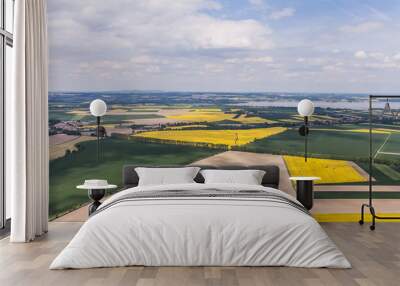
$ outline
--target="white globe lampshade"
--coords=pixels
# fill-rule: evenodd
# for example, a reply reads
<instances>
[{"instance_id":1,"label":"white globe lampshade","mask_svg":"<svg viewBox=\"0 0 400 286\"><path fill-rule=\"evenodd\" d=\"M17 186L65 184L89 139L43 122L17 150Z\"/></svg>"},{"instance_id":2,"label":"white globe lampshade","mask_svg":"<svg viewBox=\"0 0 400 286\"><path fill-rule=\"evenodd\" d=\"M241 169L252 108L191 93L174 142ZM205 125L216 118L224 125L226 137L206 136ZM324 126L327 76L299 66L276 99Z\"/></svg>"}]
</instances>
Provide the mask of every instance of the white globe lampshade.
<instances>
[{"instance_id":1,"label":"white globe lampshade","mask_svg":"<svg viewBox=\"0 0 400 286\"><path fill-rule=\"evenodd\" d=\"M107 106L105 102L104 101L100 99L95 99L97 100L93 100L90 105L90 111L92 115L96 117L100 117L104 115L105 114L107 110Z\"/></svg>"},{"instance_id":2,"label":"white globe lampshade","mask_svg":"<svg viewBox=\"0 0 400 286\"><path fill-rule=\"evenodd\" d=\"M306 117L311 116L314 112L314 107L315 109L313 102L307 99L304 99L300 101L298 105L298 112L301 116Z\"/></svg>"}]
</instances>

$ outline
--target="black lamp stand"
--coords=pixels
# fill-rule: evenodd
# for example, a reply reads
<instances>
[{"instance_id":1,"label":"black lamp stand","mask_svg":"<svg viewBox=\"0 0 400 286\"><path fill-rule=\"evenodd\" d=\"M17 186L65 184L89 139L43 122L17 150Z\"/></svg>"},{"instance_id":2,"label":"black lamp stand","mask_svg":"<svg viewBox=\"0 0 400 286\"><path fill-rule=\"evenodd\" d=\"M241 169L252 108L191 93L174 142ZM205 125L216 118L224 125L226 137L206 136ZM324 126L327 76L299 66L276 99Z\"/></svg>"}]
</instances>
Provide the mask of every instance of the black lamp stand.
<instances>
[{"instance_id":1,"label":"black lamp stand","mask_svg":"<svg viewBox=\"0 0 400 286\"><path fill-rule=\"evenodd\" d=\"M97 118L96 116L97 122L97 133L96 131L97 139L97 161L100 161L100 141L99 143L100 136L99 138L100 134L99 135L100 131L100 116L98 116Z\"/></svg>"},{"instance_id":2,"label":"black lamp stand","mask_svg":"<svg viewBox=\"0 0 400 286\"><path fill-rule=\"evenodd\" d=\"M308 148L308 136L309 132L308 123L308 116L305 116L304 119L304 125L299 128L299 133L300 135L306 137L304 138L305 142L305 144L304 157L306 163L307 161L308 154L307 156Z\"/></svg>"}]
</instances>

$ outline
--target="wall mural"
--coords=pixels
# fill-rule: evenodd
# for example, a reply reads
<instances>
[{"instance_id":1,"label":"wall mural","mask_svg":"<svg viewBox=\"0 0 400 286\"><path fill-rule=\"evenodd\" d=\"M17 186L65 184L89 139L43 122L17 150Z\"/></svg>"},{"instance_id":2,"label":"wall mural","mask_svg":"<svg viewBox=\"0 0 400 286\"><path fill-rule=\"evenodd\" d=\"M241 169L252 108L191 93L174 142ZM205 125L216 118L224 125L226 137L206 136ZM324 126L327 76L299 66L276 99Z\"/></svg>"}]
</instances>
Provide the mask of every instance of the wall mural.
<instances>
[{"instance_id":1,"label":"wall mural","mask_svg":"<svg viewBox=\"0 0 400 286\"><path fill-rule=\"evenodd\" d=\"M71 207L72 202L79 204L86 200L85 196L71 190L85 178L103 177L117 184L121 183L121 166L128 163L159 164L186 164L229 150L282 155L289 173L294 176L305 175L322 177L316 184L331 186L335 184L334 192L316 192L316 198L362 198L364 194L350 191L347 186L366 184L368 165L368 118L365 95L337 95L339 102L324 102L324 94L250 94L238 93L226 94L214 93L144 92L100 92L96 93L51 93L49 99L50 148L51 168L51 210L53 215ZM377 110L374 134L375 178L378 184L387 185L397 184L400 179L399 148L397 142L400 138L400 128L393 113L385 113L382 107L380 116ZM311 129L309 147L309 161L305 163L303 157L303 137L299 136L297 129L303 123L295 107L298 101L305 96L313 98L316 105L337 105L337 107L323 108L317 107L316 112L311 118ZM101 154L99 162L96 155L96 118L89 113L88 102L99 97L108 103L108 111L101 121L106 133L101 139ZM342 104L342 97L347 101Z\"/></svg>"},{"instance_id":2,"label":"wall mural","mask_svg":"<svg viewBox=\"0 0 400 286\"><path fill-rule=\"evenodd\" d=\"M50 216L54 217L75 208L88 200L87 195L74 189L85 179L102 178L120 185L122 165L130 163L139 164L188 164L226 151L238 151L282 156L288 173L293 176L318 176L315 199L328 199L339 206L338 199L345 199L352 204L366 197L369 146L368 131L368 92L383 90L380 76L390 82L386 69L381 76L363 66L365 60L380 63L380 56L357 48L349 50L349 42L335 46L328 40L306 51L302 42L291 38L289 47L283 47L279 33L293 33L306 39L312 32L299 31L294 27L296 23L307 27L311 25L299 11L307 10L311 4L303 3L294 8L282 7L282 1L268 1L268 6L262 1L249 1L236 7L216 1L189 1L181 5L156 1L152 4L123 3L122 7L109 7L109 1L89 1L83 4L79 1L53 3L49 1L50 75L49 112L50 161ZM399 118L400 102L377 101L374 113L374 181L381 186L377 198L398 198L400 193L392 190L400 181L400 123ZM355 47L362 47L366 39L360 23L340 22L345 17L340 10L331 9L328 14L339 19L322 27L327 31L332 29L338 39L348 39ZM304 98L312 100L317 108L311 119L307 163L303 160L304 140L297 132L304 119L297 114L297 103ZM89 104L93 99L101 99L107 103L107 113L101 118L100 159L96 156L96 118L90 113ZM375 28L384 34L385 28L366 25L369 37L374 35ZM239 16L233 12L243 6L249 9ZM390 50L384 50L382 57L396 58ZM203 21L201 27L189 24L182 28L188 19L190 23ZM286 92L257 92L257 90L289 90ZM313 7L315 14L330 7ZM388 82L390 91L395 91L395 83ZM323 31L313 35L319 39L323 38ZM338 90L347 90L351 92L341 94ZM374 7L387 11L389 7ZM314 21L322 21L316 15ZM127 19L133 23L127 26ZM223 32L215 34L215 29ZM192 92L183 90L201 90ZM327 90L322 93L315 90Z\"/></svg>"}]
</instances>

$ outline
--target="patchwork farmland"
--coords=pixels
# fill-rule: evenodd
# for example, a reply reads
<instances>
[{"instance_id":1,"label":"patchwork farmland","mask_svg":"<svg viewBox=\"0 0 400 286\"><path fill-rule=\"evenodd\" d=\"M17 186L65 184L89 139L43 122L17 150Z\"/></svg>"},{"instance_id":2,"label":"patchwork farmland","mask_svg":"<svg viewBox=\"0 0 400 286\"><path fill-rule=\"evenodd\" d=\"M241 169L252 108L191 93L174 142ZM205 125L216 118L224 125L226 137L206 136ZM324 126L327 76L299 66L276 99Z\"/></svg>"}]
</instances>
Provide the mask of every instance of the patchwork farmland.
<instances>
[{"instance_id":1,"label":"patchwork farmland","mask_svg":"<svg viewBox=\"0 0 400 286\"><path fill-rule=\"evenodd\" d=\"M245 104L252 101L257 102L264 96L251 94L217 95L163 93L159 94L134 93L80 93L63 96L50 96L49 113L51 168L51 181L50 196L52 204L51 214L56 215L88 200L85 194L72 191L82 178L105 177L116 184L120 183L120 173L123 165L128 163L156 165L161 164L186 164L228 150L244 151L254 153L283 155L290 175L312 175L321 177L320 185L365 185L368 168L369 136L367 111L348 109L317 108L311 119L311 130L309 138L309 160L306 165L303 160L304 138L298 135L298 128L302 123L302 118L297 115L296 107L265 107ZM373 148L375 163L373 171L377 185L400 184L400 126L384 118L374 125L373 138ZM96 98L103 98L108 104L108 112L102 119L102 125L106 131L106 138L102 139L102 159L100 164L95 159L95 119L88 111L89 102ZM300 95L291 99L297 101L305 95ZM274 95L274 100L280 98ZM272 101L271 97L265 96Z\"/></svg>"}]
</instances>

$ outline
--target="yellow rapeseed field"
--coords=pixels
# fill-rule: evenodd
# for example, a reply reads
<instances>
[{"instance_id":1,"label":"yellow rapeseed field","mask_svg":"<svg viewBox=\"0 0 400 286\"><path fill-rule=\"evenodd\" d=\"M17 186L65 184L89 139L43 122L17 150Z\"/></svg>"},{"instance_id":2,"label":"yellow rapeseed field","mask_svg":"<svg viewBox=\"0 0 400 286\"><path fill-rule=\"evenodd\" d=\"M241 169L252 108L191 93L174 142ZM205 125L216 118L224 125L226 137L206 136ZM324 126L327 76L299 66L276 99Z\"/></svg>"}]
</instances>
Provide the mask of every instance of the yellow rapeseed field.
<instances>
[{"instance_id":1,"label":"yellow rapeseed field","mask_svg":"<svg viewBox=\"0 0 400 286\"><path fill-rule=\"evenodd\" d=\"M194 110L193 110L176 115L168 115L165 117L172 119L178 120L178 121L205 122L211 122L227 120L232 118L234 116L231 114L226 114L224 113L220 110L202 109L204 110L198 109Z\"/></svg>"},{"instance_id":2,"label":"yellow rapeseed field","mask_svg":"<svg viewBox=\"0 0 400 286\"><path fill-rule=\"evenodd\" d=\"M180 121L201 122L212 122L228 120L246 124L269 123L272 121L258 117L246 117L244 114L235 119L236 114L228 114L224 113L221 109L215 108L210 108L208 109L196 109L176 115L168 115L165 117L172 119Z\"/></svg>"},{"instance_id":3,"label":"yellow rapeseed field","mask_svg":"<svg viewBox=\"0 0 400 286\"><path fill-rule=\"evenodd\" d=\"M227 145L228 147L244 145L253 142L254 140L263 138L278 134L287 130L287 128L279 127L274 127L270 128L262 128L242 130L181 130L159 131L142 132L133 136L140 137L158 139L163 140L198 143L202 143L220 145Z\"/></svg>"},{"instance_id":4,"label":"yellow rapeseed field","mask_svg":"<svg viewBox=\"0 0 400 286\"><path fill-rule=\"evenodd\" d=\"M247 117L244 114L237 118L233 118L229 120L233 121L238 122L245 124L252 124L269 123L274 123L275 121L262 118L258 117Z\"/></svg>"},{"instance_id":5,"label":"yellow rapeseed field","mask_svg":"<svg viewBox=\"0 0 400 286\"><path fill-rule=\"evenodd\" d=\"M347 161L341 160L322 159L314 158L308 158L306 163L303 157L293 156L284 156L284 159L289 172L291 176L314 176L322 178L315 183L319 184L347 183L362 182L368 181Z\"/></svg>"}]
</instances>

